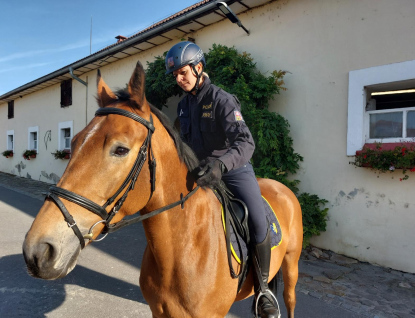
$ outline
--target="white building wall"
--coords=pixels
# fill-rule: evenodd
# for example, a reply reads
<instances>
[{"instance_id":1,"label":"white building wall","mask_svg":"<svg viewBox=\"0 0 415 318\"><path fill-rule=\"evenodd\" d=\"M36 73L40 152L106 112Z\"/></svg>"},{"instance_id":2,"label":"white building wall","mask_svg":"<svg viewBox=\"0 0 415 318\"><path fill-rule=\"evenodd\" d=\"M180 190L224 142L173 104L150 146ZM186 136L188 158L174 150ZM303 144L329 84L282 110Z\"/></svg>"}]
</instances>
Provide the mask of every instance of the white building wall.
<instances>
[{"instance_id":1,"label":"white building wall","mask_svg":"<svg viewBox=\"0 0 415 318\"><path fill-rule=\"evenodd\" d=\"M271 109L283 115L290 123L295 150L305 158L295 178L301 180L300 191L316 194L329 201L329 217L326 231L311 241L317 246L366 261L404 271L415 272L415 232L411 230L415 220L413 210L415 202L409 190L415 186L415 174L406 181L400 183L401 171L379 175L365 168L356 168L348 163L354 159L346 155L347 142L348 89L349 71L413 60L415 49L415 3L411 0L364 0L356 1L306 0L280 0L238 16L251 33L249 36L240 28L226 20L191 35L205 52L215 43L235 47L240 51L251 53L261 71L284 70L289 72L284 78L288 90L277 96L271 104ZM14 129L18 154L26 148L19 145L26 141L27 127L39 125L40 155L32 162L25 162L20 154L11 159L0 158L0 170L49 182L53 181L44 177L42 171L49 176L52 172L61 177L66 163L55 159L49 153L57 148L57 138L54 134L60 121L74 120L75 133L85 126L85 112L90 121L97 107L95 100L96 71L81 76L90 83L88 88L73 80L73 105L65 109L60 108L60 87L57 85L15 101L15 118L7 121L7 107L0 107L0 121L3 131ZM166 51L178 40L101 68L103 78L111 88L124 88L138 59L143 64ZM52 137L46 152L43 136L47 130L52 130ZM174 119L177 98L173 98L167 113ZM21 161L27 166L19 172L16 167ZM0 149L5 149L6 138L0 140Z\"/></svg>"},{"instance_id":2,"label":"white building wall","mask_svg":"<svg viewBox=\"0 0 415 318\"><path fill-rule=\"evenodd\" d=\"M66 160L55 160L51 153L58 149L58 144L59 122L73 121L74 128L74 132L78 132L85 127L86 121L86 116L85 87L74 80L73 85L72 105L64 108L60 107L60 85L58 84L53 86L23 97L14 101L14 119L7 119L7 104L0 109L2 136L5 136L7 130L14 130L14 156L11 158L0 157L0 170L4 172L14 174L23 177L30 178L50 183L56 183L62 175L68 161ZM25 150L29 148L28 141L28 128L38 126L38 153L35 159L25 160L22 155ZM6 136L0 142L0 149L5 150L7 146L6 141Z\"/></svg>"}]
</instances>

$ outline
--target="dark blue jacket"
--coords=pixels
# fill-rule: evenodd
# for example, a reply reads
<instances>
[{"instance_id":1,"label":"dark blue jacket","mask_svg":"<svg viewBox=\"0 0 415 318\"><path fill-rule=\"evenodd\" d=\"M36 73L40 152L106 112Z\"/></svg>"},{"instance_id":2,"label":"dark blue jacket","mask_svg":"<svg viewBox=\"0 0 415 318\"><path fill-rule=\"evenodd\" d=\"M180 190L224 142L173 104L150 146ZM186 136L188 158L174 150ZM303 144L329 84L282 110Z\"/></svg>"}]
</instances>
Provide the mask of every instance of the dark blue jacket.
<instances>
[{"instance_id":1,"label":"dark blue jacket","mask_svg":"<svg viewBox=\"0 0 415 318\"><path fill-rule=\"evenodd\" d=\"M249 162L253 154L255 147L254 141L250 132L242 117L240 104L237 98L212 84L209 78L205 77L202 86L196 95L188 94L179 102L177 112L180 121L181 135L182 139L192 148L200 160L205 160L210 161L214 159L222 160L228 171L239 168Z\"/></svg>"}]
</instances>

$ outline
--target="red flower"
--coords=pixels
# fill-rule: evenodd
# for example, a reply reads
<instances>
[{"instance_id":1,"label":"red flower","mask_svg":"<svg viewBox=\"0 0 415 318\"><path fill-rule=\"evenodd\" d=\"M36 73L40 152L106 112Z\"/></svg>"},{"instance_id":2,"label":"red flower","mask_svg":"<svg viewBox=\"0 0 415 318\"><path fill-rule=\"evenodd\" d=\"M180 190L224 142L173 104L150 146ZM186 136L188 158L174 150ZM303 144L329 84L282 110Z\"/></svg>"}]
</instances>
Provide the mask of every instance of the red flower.
<instances>
[{"instance_id":1,"label":"red flower","mask_svg":"<svg viewBox=\"0 0 415 318\"><path fill-rule=\"evenodd\" d=\"M400 181L403 181L402 177L401 179L400 177Z\"/></svg>"},{"instance_id":2,"label":"red flower","mask_svg":"<svg viewBox=\"0 0 415 318\"><path fill-rule=\"evenodd\" d=\"M415 167L411 168L413 169L410 169L411 172L415 172Z\"/></svg>"},{"instance_id":3,"label":"red flower","mask_svg":"<svg viewBox=\"0 0 415 318\"><path fill-rule=\"evenodd\" d=\"M402 156L406 155L405 154L406 149L404 146L401 150L402 152Z\"/></svg>"},{"instance_id":4,"label":"red flower","mask_svg":"<svg viewBox=\"0 0 415 318\"><path fill-rule=\"evenodd\" d=\"M367 155L364 155L364 159L368 158L367 157Z\"/></svg>"}]
</instances>

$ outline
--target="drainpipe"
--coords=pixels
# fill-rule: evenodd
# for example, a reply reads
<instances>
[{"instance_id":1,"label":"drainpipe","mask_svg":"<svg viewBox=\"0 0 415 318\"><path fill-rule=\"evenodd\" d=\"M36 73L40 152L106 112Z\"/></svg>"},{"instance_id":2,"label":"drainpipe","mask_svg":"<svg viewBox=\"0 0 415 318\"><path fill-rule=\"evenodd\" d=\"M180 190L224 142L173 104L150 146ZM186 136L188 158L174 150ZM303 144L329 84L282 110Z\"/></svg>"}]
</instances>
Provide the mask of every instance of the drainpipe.
<instances>
[{"instance_id":1,"label":"drainpipe","mask_svg":"<svg viewBox=\"0 0 415 318\"><path fill-rule=\"evenodd\" d=\"M69 72L72 78L76 80L86 86L88 86L88 84L84 81L82 80L73 73L73 68L71 67L69 67Z\"/></svg>"},{"instance_id":2,"label":"drainpipe","mask_svg":"<svg viewBox=\"0 0 415 318\"><path fill-rule=\"evenodd\" d=\"M70 65L69 70L69 72L72 78L76 80L82 84L86 86L86 101L85 118L85 126L86 126L88 122L87 121L87 116L88 98L88 83L82 80L73 73L73 69ZM86 77L86 78L88 82L88 77Z\"/></svg>"}]
</instances>

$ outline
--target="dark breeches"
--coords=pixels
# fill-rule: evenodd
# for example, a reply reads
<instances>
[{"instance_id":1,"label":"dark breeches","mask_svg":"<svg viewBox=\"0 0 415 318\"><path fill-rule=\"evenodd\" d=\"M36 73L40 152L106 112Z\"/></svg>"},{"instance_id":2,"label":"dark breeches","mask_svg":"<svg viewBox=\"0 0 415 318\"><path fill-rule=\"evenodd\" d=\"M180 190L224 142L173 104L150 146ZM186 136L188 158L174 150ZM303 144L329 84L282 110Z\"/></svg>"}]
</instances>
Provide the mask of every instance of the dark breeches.
<instances>
[{"instance_id":1,"label":"dark breeches","mask_svg":"<svg viewBox=\"0 0 415 318\"><path fill-rule=\"evenodd\" d=\"M259 186L255 176L252 165L249 162L248 164L224 174L222 179L226 185L236 198L244 201L247 206L249 213L248 219L251 241L253 243L260 243L266 238L268 223L266 219L265 209Z\"/></svg>"}]
</instances>

